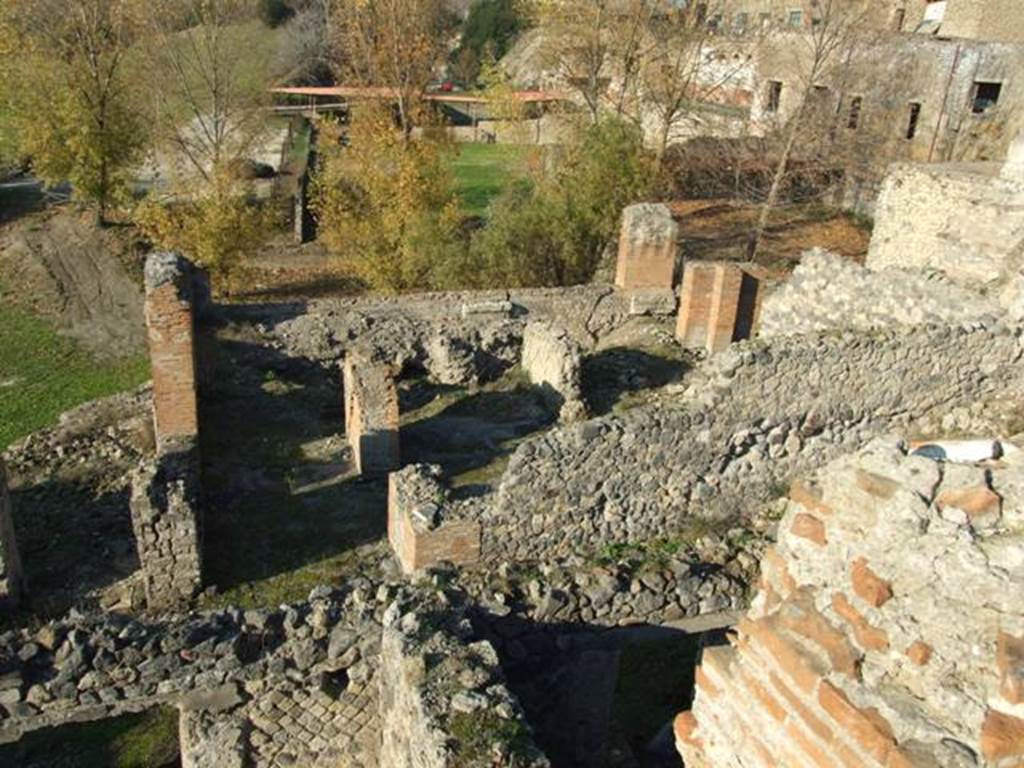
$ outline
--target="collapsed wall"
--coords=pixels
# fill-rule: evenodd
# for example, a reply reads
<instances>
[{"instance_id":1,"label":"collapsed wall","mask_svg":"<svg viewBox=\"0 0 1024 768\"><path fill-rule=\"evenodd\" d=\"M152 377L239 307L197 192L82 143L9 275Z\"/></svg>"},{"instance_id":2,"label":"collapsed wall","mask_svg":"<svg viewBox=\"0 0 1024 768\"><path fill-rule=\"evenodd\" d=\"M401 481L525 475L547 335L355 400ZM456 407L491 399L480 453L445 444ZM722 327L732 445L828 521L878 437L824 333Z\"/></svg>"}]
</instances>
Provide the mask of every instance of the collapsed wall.
<instances>
[{"instance_id":1,"label":"collapsed wall","mask_svg":"<svg viewBox=\"0 0 1024 768\"><path fill-rule=\"evenodd\" d=\"M14 530L11 503L8 489L5 463L0 458L0 609L11 609L17 607L21 599L24 587L21 563Z\"/></svg>"},{"instance_id":2,"label":"collapsed wall","mask_svg":"<svg viewBox=\"0 0 1024 768\"><path fill-rule=\"evenodd\" d=\"M264 610L227 609L164 622L145 622L114 613L84 617L77 613L34 629L23 628L0 636L0 743L11 743L30 731L115 717L166 705L179 708L182 764L190 768L300 765L305 767L400 768L491 768L496 753L515 757L515 765L540 768L548 763L534 746L517 701L505 687L493 648L487 642L474 642L465 604L453 594L354 577L342 588L316 587L306 601Z\"/></svg>"},{"instance_id":3,"label":"collapsed wall","mask_svg":"<svg viewBox=\"0 0 1024 768\"><path fill-rule=\"evenodd\" d=\"M688 767L725 768L772 765L940 768L1019 765L1024 758L1024 596L1020 589L1024 574L1019 541L1024 529L1024 469L1018 452L1011 462L985 466L936 462L921 456L910 456L894 441L880 441L819 471L815 482L795 485L776 545L763 560L760 591L729 646L705 648L699 669L694 707L676 719L676 740Z\"/></svg>"},{"instance_id":4,"label":"collapsed wall","mask_svg":"<svg viewBox=\"0 0 1024 768\"><path fill-rule=\"evenodd\" d=\"M591 551L609 544L669 536L691 515L713 516L735 514L775 495L777 487L796 471L818 465L882 432L907 424L934 409L968 401L1007 385L1022 374L1019 328L977 323L959 327L888 330L866 335L852 333L739 343L712 358L692 378L688 396L677 402L665 400L627 412L555 429L516 448L493 501L481 512L483 559L528 559Z\"/></svg>"}]
</instances>

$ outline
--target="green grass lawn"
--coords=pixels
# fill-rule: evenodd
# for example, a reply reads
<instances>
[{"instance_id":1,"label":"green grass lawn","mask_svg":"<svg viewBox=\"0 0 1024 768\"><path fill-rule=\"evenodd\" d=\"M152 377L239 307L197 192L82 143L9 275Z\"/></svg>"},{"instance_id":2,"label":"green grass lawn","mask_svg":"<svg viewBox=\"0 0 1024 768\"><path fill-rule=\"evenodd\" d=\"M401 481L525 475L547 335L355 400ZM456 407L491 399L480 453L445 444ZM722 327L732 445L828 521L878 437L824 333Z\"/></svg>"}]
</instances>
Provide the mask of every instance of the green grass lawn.
<instances>
[{"instance_id":1,"label":"green grass lawn","mask_svg":"<svg viewBox=\"0 0 1024 768\"><path fill-rule=\"evenodd\" d=\"M457 193L460 197L466 212L473 215L484 215L490 202L502 192L512 180L523 175L528 147L521 145L501 144L464 143L459 145L457 154L452 163Z\"/></svg>"},{"instance_id":2,"label":"green grass lawn","mask_svg":"<svg viewBox=\"0 0 1024 768\"><path fill-rule=\"evenodd\" d=\"M59 414L83 402L135 387L148 378L148 360L142 357L116 362L99 362L80 349L69 339L59 336L49 323L16 308L0 306L0 432L0 450L22 436L53 423Z\"/></svg>"}]
</instances>

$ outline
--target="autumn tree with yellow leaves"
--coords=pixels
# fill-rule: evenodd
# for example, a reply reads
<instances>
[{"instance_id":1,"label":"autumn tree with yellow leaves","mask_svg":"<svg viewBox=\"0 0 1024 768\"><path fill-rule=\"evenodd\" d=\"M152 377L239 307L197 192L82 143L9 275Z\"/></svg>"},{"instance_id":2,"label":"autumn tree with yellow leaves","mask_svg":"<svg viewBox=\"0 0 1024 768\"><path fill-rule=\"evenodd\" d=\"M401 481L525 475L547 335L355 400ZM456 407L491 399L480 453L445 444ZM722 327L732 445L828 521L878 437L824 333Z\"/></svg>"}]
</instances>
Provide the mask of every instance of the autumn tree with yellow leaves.
<instances>
[{"instance_id":1,"label":"autumn tree with yellow leaves","mask_svg":"<svg viewBox=\"0 0 1024 768\"><path fill-rule=\"evenodd\" d=\"M320 171L313 184L313 206L322 240L343 264L371 287L392 292L436 286L458 243L460 215L449 169L448 156L453 150L440 131L430 132L414 142L407 142L401 129L395 126L391 110L381 103L367 103L354 109L345 144L341 139L341 128L336 122L323 123L320 138Z\"/></svg>"},{"instance_id":2,"label":"autumn tree with yellow leaves","mask_svg":"<svg viewBox=\"0 0 1024 768\"><path fill-rule=\"evenodd\" d=\"M139 108L138 93L130 73L129 61L138 29L137 4L129 0L8 0L0 11L5 44L0 48L9 129L20 154L31 158L34 173L50 185L69 180L76 198L95 206L98 221L105 222L109 208L126 191L129 171L140 159L146 143L145 123Z\"/></svg>"}]
</instances>

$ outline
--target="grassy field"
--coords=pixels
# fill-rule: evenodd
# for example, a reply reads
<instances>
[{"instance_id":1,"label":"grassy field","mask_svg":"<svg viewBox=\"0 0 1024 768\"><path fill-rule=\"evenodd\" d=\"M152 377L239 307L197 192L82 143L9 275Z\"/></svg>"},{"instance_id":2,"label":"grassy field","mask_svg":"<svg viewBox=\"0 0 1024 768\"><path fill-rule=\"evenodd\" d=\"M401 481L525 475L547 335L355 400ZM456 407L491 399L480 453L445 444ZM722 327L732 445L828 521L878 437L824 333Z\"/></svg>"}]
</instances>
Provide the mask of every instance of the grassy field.
<instances>
[{"instance_id":1,"label":"grassy field","mask_svg":"<svg viewBox=\"0 0 1024 768\"><path fill-rule=\"evenodd\" d=\"M510 181L523 174L528 148L521 145L470 143L459 144L458 154L453 161L452 166L457 191L468 214L484 215L490 202L503 191Z\"/></svg>"},{"instance_id":2,"label":"grassy field","mask_svg":"<svg viewBox=\"0 0 1024 768\"><path fill-rule=\"evenodd\" d=\"M132 388L148 378L148 361L142 357L121 362L99 363L69 340L58 335L50 324L18 309L0 306L0 406L0 450L26 434L53 423L59 414L85 401Z\"/></svg>"},{"instance_id":3,"label":"grassy field","mask_svg":"<svg viewBox=\"0 0 1024 768\"><path fill-rule=\"evenodd\" d=\"M160 768L181 764L178 760L178 714L176 709L157 709L145 713L39 731L28 735L16 743L0 747L0 765L28 768Z\"/></svg>"}]
</instances>

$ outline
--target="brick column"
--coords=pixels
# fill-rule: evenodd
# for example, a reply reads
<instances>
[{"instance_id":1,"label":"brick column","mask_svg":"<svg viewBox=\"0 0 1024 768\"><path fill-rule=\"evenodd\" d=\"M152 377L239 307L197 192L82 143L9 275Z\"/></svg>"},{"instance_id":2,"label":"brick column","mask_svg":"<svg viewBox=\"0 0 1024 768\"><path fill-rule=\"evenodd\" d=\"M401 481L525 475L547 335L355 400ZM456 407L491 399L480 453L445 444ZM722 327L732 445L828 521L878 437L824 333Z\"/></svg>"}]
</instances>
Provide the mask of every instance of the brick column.
<instances>
[{"instance_id":1,"label":"brick column","mask_svg":"<svg viewBox=\"0 0 1024 768\"><path fill-rule=\"evenodd\" d=\"M683 275L682 287L676 332L676 338L685 348L696 348L705 346L707 341L712 301L712 293L715 276L715 264L710 262L699 262L691 261L686 264Z\"/></svg>"},{"instance_id":2,"label":"brick column","mask_svg":"<svg viewBox=\"0 0 1024 768\"><path fill-rule=\"evenodd\" d=\"M657 288L670 290L674 289L674 276L678 252L679 227L672 217L669 208L662 204L638 204L624 208L619 244L615 283L616 287L624 290Z\"/></svg>"},{"instance_id":3,"label":"brick column","mask_svg":"<svg viewBox=\"0 0 1024 768\"><path fill-rule=\"evenodd\" d=\"M193 268L190 262L175 253L156 253L147 258L145 270L145 315L152 370L154 423L158 449L162 451L170 444L196 440L199 431L198 420L194 321L193 316Z\"/></svg>"},{"instance_id":4,"label":"brick column","mask_svg":"<svg viewBox=\"0 0 1024 768\"><path fill-rule=\"evenodd\" d=\"M24 590L23 574L15 537L12 514L12 507L7 486L6 468L0 459L0 609L16 608L20 601Z\"/></svg>"},{"instance_id":5,"label":"brick column","mask_svg":"<svg viewBox=\"0 0 1024 768\"><path fill-rule=\"evenodd\" d=\"M169 610L182 606L198 593L202 584L201 543L201 519L199 503L199 469L197 448L191 447L175 452L167 452L143 463L133 478L130 506L133 526L149 609L158 611Z\"/></svg>"},{"instance_id":6,"label":"brick column","mask_svg":"<svg viewBox=\"0 0 1024 768\"><path fill-rule=\"evenodd\" d=\"M392 471L399 466L399 408L397 391L391 365L373 360L369 355L347 354L343 367L344 407L346 436L352 449L355 468L359 474L378 474Z\"/></svg>"},{"instance_id":7,"label":"brick column","mask_svg":"<svg viewBox=\"0 0 1024 768\"><path fill-rule=\"evenodd\" d=\"M735 335L744 273L738 266L726 263L717 263L715 267L711 306L709 318L709 328L706 346L709 352L716 352L726 348L732 343Z\"/></svg>"}]
</instances>

